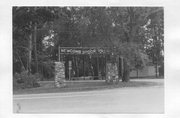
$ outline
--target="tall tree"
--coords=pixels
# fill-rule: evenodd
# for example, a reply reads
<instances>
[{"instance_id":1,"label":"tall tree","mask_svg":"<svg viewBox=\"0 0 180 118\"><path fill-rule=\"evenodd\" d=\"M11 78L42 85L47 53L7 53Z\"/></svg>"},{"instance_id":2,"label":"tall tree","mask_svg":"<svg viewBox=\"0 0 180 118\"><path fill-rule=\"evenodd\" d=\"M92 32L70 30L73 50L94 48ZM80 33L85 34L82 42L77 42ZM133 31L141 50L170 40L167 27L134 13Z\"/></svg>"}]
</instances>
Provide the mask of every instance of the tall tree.
<instances>
[{"instance_id":1,"label":"tall tree","mask_svg":"<svg viewBox=\"0 0 180 118\"><path fill-rule=\"evenodd\" d=\"M38 65L37 50L36 46L37 44L37 30L41 29L44 25L47 22L52 21L55 17L54 9L53 8L43 7L13 7L13 42L14 46L13 44L14 52L18 50L20 53L22 49L18 48L20 47L26 49L28 55L27 62L26 60L27 64L26 68L31 74L31 69L33 54L32 56L33 49L34 51L36 66L36 72L38 71L37 69ZM16 44L14 43L15 41L16 43ZM24 42L21 41L23 40ZM33 40L34 38L34 42ZM18 46L17 44L18 42ZM34 46L34 50L33 48Z\"/></svg>"},{"instance_id":2,"label":"tall tree","mask_svg":"<svg viewBox=\"0 0 180 118\"><path fill-rule=\"evenodd\" d=\"M164 53L163 55L164 51L164 14L163 9L162 9L158 11L153 13L148 17L149 19L149 23L147 27L145 35L146 35L146 49L145 49L147 53L152 60L154 65L155 65L156 69L156 77L158 77L158 68L161 64L161 67L164 63Z\"/></svg>"},{"instance_id":3,"label":"tall tree","mask_svg":"<svg viewBox=\"0 0 180 118\"><path fill-rule=\"evenodd\" d=\"M129 81L129 70L132 65L134 65L135 62L134 61L137 57L142 60L147 59L146 56L142 56L145 55L142 53L145 53L144 48L145 43L143 42L144 40L145 34L142 34L141 32L147 24L149 21L149 17L150 15L162 10L162 8L160 7L123 7L119 8L109 8L110 12L111 14L112 12L113 24L117 31L121 31L122 32L117 35L116 33L114 36L118 38L112 38L112 40L120 40L118 41L114 41L117 43L114 43L117 48L119 48L120 54L122 54L125 58L126 61L125 62L127 67L124 70L124 76L122 80L125 81Z\"/></svg>"},{"instance_id":4,"label":"tall tree","mask_svg":"<svg viewBox=\"0 0 180 118\"><path fill-rule=\"evenodd\" d=\"M145 28L149 21L149 16L163 9L160 7L104 7L65 7L63 8L59 8L59 14L58 25L55 25L59 28L58 31L58 35L61 41L61 45L78 46L77 44L80 44L80 46L94 46L109 47L113 48L112 52L116 55L121 55L125 58L124 65L127 66L124 70L124 76L121 80L125 82L129 81L129 72L131 67L135 65L135 60L140 59L139 63L144 64L144 60L148 58L144 56L145 50L144 51L145 41L145 33L142 32Z\"/></svg>"},{"instance_id":5,"label":"tall tree","mask_svg":"<svg viewBox=\"0 0 180 118\"><path fill-rule=\"evenodd\" d=\"M82 46L105 47L110 47L113 54L123 56L125 60L124 63L127 67L125 67L123 81L129 81L129 72L132 67L140 68L144 61L142 60L146 59L145 52L152 57L155 63L160 63L162 57L160 53L163 49L163 23L158 23L164 19L160 17L163 11L162 7L13 7L13 62L18 62L21 66L30 71L32 69L31 64L35 62L36 67L35 72L37 72L40 61L45 62L57 59L58 46L69 46L77 47ZM151 43L150 39L153 39L152 43Z\"/></svg>"}]
</instances>

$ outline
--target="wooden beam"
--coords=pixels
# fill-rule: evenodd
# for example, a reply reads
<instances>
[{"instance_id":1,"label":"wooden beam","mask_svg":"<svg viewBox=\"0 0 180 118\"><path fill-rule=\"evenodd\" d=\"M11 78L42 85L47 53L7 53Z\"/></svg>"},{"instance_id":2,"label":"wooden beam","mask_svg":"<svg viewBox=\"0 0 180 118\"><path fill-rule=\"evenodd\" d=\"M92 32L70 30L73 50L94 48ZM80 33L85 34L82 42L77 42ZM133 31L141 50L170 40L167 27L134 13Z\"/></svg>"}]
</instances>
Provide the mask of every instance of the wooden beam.
<instances>
[{"instance_id":1,"label":"wooden beam","mask_svg":"<svg viewBox=\"0 0 180 118\"><path fill-rule=\"evenodd\" d=\"M58 57L59 63L61 61L60 58L61 53L60 52L60 46L58 46Z\"/></svg>"}]
</instances>

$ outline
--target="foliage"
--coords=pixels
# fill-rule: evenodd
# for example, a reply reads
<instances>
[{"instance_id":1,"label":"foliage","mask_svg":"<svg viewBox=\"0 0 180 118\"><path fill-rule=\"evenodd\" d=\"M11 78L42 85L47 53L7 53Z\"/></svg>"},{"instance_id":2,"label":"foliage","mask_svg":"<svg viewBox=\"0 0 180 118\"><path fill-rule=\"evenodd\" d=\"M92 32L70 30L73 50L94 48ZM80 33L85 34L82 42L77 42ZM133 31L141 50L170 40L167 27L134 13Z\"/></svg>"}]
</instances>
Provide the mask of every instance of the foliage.
<instances>
[{"instance_id":1,"label":"foliage","mask_svg":"<svg viewBox=\"0 0 180 118\"><path fill-rule=\"evenodd\" d=\"M49 30L51 29L50 26L51 26L50 22L56 17L55 14L55 8L45 7L13 7L13 64L21 64L21 67L26 70L30 73L38 72L38 61L42 61L36 56L41 54L46 57L47 57L45 52L43 50L44 46L43 48L42 40L46 37L50 35ZM16 69L15 67L13 71L16 72ZM35 32L35 26L37 30ZM36 68L33 67L37 66L36 67Z\"/></svg>"},{"instance_id":2,"label":"foliage","mask_svg":"<svg viewBox=\"0 0 180 118\"><path fill-rule=\"evenodd\" d=\"M27 70L30 68L30 74L38 72L42 74L44 78L49 78L53 77L53 72L54 70L52 62L53 61L58 59L58 46L69 47L107 47L112 49L111 51L114 56L120 55L124 57L126 61L127 68L126 73L129 74L130 69L139 69L144 67L148 62L148 58L152 59L154 64L159 65L163 63L164 58L162 53L164 49L163 43L164 43L163 11L163 7L13 7L13 64L21 65L21 69L18 71ZM30 36L34 37L31 39L36 39L37 41L32 40L32 49L30 49ZM34 33L35 26L37 29L36 33ZM34 69L38 66L38 70Z\"/></svg>"},{"instance_id":3,"label":"foliage","mask_svg":"<svg viewBox=\"0 0 180 118\"><path fill-rule=\"evenodd\" d=\"M42 80L49 80L53 78L54 78L54 62L52 61L43 61L45 62L40 62L39 65L39 73L43 74L42 75L41 81Z\"/></svg>"},{"instance_id":4,"label":"foliage","mask_svg":"<svg viewBox=\"0 0 180 118\"><path fill-rule=\"evenodd\" d=\"M150 23L147 27L146 38L147 42L146 40L146 51L147 53L153 61L154 64L158 64L158 65L163 62L164 56L163 58L164 54L163 56L164 50L164 22L163 18L164 16L163 11L160 11L155 13L148 17L152 20L151 21Z\"/></svg>"},{"instance_id":5,"label":"foliage","mask_svg":"<svg viewBox=\"0 0 180 118\"><path fill-rule=\"evenodd\" d=\"M22 88L26 88L39 87L40 85L38 82L42 76L41 75L37 73L33 75L31 74L29 75L27 71L22 71L20 74L16 73L13 78L13 86L15 89Z\"/></svg>"}]
</instances>

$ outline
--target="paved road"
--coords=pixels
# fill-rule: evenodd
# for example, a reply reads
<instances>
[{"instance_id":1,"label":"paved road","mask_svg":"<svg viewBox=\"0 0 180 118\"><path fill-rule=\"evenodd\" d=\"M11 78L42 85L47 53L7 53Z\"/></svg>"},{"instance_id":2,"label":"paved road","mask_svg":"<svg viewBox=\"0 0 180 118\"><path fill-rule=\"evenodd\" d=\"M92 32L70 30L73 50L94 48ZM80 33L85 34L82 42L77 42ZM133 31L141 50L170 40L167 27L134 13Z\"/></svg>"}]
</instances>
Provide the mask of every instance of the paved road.
<instances>
[{"instance_id":1,"label":"paved road","mask_svg":"<svg viewBox=\"0 0 180 118\"><path fill-rule=\"evenodd\" d=\"M39 94L23 95L17 95L13 96L13 108L14 112L25 113L163 113L164 111L164 90L163 86L155 86L153 87L149 87L127 88L119 88L107 90L100 90L85 92L60 93ZM159 80L156 82L161 82L164 80ZM156 80L152 80L150 81L154 81Z\"/></svg>"}]
</instances>

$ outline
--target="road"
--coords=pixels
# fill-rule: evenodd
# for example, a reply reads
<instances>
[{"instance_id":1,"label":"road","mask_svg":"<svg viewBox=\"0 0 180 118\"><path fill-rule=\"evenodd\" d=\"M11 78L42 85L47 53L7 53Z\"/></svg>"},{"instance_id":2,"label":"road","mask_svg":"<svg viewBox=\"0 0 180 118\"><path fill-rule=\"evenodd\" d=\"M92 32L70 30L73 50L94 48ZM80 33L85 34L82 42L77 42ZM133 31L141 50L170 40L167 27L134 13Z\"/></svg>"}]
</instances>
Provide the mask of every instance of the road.
<instances>
[{"instance_id":1,"label":"road","mask_svg":"<svg viewBox=\"0 0 180 118\"><path fill-rule=\"evenodd\" d=\"M13 111L16 113L164 113L164 87L159 85L159 86L148 87L126 88L120 88L104 90L99 90L84 92L59 93L36 94L26 95L14 95L13 98ZM159 80L156 82L161 82L164 80Z\"/></svg>"}]
</instances>

